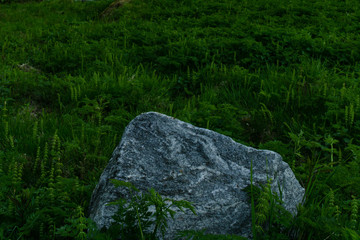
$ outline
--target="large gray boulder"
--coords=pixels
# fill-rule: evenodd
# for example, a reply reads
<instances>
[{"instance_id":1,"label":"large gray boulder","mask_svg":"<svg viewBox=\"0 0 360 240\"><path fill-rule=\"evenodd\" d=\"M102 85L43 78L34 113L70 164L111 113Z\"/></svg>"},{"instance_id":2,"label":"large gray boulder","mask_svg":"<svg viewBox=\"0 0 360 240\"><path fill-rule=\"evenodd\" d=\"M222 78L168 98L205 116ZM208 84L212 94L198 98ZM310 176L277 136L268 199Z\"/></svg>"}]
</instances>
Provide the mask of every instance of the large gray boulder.
<instances>
[{"instance_id":1,"label":"large gray boulder","mask_svg":"<svg viewBox=\"0 0 360 240\"><path fill-rule=\"evenodd\" d=\"M278 192L279 186L282 191L283 206L295 216L297 209L297 205L301 202L304 195L304 190L298 182L288 164L284 162L279 154L269 150L259 150L239 144L228 137L207 129L199 128L174 118L155 112L149 112L140 115L130 122L124 132L121 142L116 148L93 193L90 204L90 216L96 223L99 228L110 226L113 221L112 217L117 210L115 206L107 206L108 203L117 199L121 196L125 197L128 192L120 188L115 188L109 179L117 179L130 182L142 191L153 188L163 196L178 200L187 200L194 204L197 214L177 212L174 220L169 220L165 239L172 239L179 230L198 230L207 229L207 233L220 234L237 234L247 237L251 235L251 220L249 194L242 190L250 185L250 175L251 159L253 163L253 183L258 184L265 184L268 178L272 179L272 190Z\"/></svg>"}]
</instances>

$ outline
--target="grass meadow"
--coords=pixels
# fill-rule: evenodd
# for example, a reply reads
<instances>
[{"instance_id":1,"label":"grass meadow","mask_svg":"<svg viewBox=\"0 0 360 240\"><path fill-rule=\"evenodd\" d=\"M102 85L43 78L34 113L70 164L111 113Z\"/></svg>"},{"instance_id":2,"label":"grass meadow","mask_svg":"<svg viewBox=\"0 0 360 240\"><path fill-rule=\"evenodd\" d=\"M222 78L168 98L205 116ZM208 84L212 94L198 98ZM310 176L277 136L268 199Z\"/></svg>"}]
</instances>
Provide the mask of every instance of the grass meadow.
<instances>
[{"instance_id":1,"label":"grass meadow","mask_svg":"<svg viewBox=\"0 0 360 240\"><path fill-rule=\"evenodd\" d=\"M97 231L88 216L88 208L91 195L103 170L120 140L125 126L138 114L149 111L157 111L201 127L221 133L249 146L277 151L291 167L300 183L306 190L306 198L295 217L286 217L275 211L269 197L265 198L266 207L260 207L261 200L253 208L253 232L256 239L345 239L353 240L360 239L359 211L360 179L360 1L353 0L132 0L118 8L108 9L113 0L102 0L87 2L65 0L33 1L0 0L0 239L116 239L111 231ZM216 236L193 231L194 239L240 239L236 236Z\"/></svg>"}]
</instances>

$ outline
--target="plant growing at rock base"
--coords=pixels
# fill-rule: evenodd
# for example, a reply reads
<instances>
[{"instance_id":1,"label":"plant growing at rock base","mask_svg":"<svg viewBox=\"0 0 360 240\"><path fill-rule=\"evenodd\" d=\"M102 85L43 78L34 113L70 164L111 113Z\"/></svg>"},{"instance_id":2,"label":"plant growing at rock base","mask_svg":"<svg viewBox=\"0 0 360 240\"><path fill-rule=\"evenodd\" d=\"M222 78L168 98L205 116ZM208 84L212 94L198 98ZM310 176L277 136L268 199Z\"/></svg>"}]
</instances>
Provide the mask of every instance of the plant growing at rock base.
<instances>
[{"instance_id":1,"label":"plant growing at rock base","mask_svg":"<svg viewBox=\"0 0 360 240\"><path fill-rule=\"evenodd\" d=\"M115 237L121 236L121 239L155 239L159 229L163 237L167 227L167 222L169 214L173 219L177 211L175 211L170 208L177 208L184 213L184 209L189 209L196 215L195 209L190 202L183 200L178 201L168 198L164 198L152 188L146 193L142 193L131 183L114 179L111 179L112 183L117 187L126 187L130 192L130 198L129 200L121 198L114 202L109 203L108 205L117 205L118 209L113 218L116 222L109 229L111 233L115 235Z\"/></svg>"},{"instance_id":2,"label":"plant growing at rock base","mask_svg":"<svg viewBox=\"0 0 360 240\"><path fill-rule=\"evenodd\" d=\"M253 181L253 167L251 159L250 178L250 185L244 189L244 191L250 193L251 208L252 222L252 231L253 239L288 239L286 231L290 229L292 224L292 217L291 213L286 210L281 204L283 203L282 198L282 192L280 186L279 189L280 197L276 192L272 192L271 185L272 179L267 179L267 184L260 184L260 186L255 185Z\"/></svg>"},{"instance_id":3,"label":"plant growing at rock base","mask_svg":"<svg viewBox=\"0 0 360 240\"><path fill-rule=\"evenodd\" d=\"M207 234L206 235L205 230L201 231L196 231L191 230L187 231L184 231L178 234L177 238L175 239L180 240L224 240L247 240L247 238L241 236L235 235L223 235L211 234Z\"/></svg>"}]
</instances>

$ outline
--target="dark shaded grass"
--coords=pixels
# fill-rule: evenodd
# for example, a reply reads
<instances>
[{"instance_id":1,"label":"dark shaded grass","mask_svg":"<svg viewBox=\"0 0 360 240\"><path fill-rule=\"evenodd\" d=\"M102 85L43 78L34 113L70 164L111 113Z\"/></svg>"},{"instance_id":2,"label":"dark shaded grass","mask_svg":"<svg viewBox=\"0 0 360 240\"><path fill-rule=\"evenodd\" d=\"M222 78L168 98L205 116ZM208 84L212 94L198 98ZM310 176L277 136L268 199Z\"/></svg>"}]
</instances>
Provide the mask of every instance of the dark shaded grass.
<instances>
[{"instance_id":1,"label":"dark shaded grass","mask_svg":"<svg viewBox=\"0 0 360 240\"><path fill-rule=\"evenodd\" d=\"M263 232L264 239L276 236L291 239L357 239L359 227L356 206L359 195L359 136L360 124L359 57L358 22L360 14L358 1L245 1L155 0L151 1L133 0L105 18L98 17L111 1L83 2L53 1L0 4L0 105L1 113L0 136L0 173L2 183L0 199L1 229L0 238L37 239L66 238L65 233L57 230L62 226L67 226L75 232L69 238L75 238L80 231L76 226L83 213L78 209L87 209L91 193L115 146L119 143L123 129L137 115L146 111L158 111L202 127L208 128L229 136L242 143L279 152L291 167L308 194L304 205L295 219L289 219L292 225L277 222L270 232ZM91 235L104 240L106 234ZM330 137L338 142L329 145Z\"/></svg>"}]
</instances>

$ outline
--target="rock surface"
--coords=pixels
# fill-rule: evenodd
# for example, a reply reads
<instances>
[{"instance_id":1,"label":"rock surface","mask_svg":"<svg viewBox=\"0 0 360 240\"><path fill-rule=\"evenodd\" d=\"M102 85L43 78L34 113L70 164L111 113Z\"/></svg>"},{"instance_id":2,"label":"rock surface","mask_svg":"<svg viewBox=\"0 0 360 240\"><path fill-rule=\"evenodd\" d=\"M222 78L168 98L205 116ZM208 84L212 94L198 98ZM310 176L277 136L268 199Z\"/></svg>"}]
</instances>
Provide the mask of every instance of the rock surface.
<instances>
[{"instance_id":1,"label":"rock surface","mask_svg":"<svg viewBox=\"0 0 360 240\"><path fill-rule=\"evenodd\" d=\"M192 229L196 230L207 229L207 233L220 234L237 234L247 237L251 235L251 218L249 200L249 195L242 190L250 184L250 173L251 159L253 163L253 180L254 184L267 183L267 177L273 179L271 187L276 192L280 186L282 193L283 206L293 214L296 214L296 206L301 202L305 192L296 179L288 164L284 162L279 154L266 150L259 150L239 144L228 137L206 129L196 127L192 125L156 112L149 112L140 115L130 122L125 130L121 141L114 151L111 159L101 176L98 184L93 193L90 204L90 216L96 223L99 228L111 226L112 218L117 209L113 206L106 206L107 203L116 200L121 196L126 198L127 190L119 188L116 189L109 179L117 179L130 182L142 191L153 188L163 196L178 200L186 200L192 202L198 215L192 214L189 210L185 213L179 212L175 215L175 219L168 222L168 230L164 239L172 239L178 231Z\"/></svg>"},{"instance_id":2,"label":"rock surface","mask_svg":"<svg viewBox=\"0 0 360 240\"><path fill-rule=\"evenodd\" d=\"M113 1L100 15L100 18L105 18L112 15L115 10L121 7L125 4L131 1L129 0L117 0Z\"/></svg>"}]
</instances>

